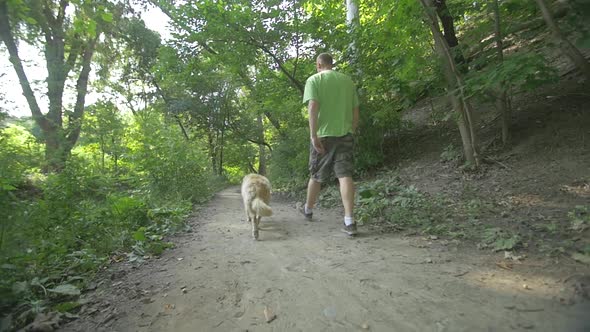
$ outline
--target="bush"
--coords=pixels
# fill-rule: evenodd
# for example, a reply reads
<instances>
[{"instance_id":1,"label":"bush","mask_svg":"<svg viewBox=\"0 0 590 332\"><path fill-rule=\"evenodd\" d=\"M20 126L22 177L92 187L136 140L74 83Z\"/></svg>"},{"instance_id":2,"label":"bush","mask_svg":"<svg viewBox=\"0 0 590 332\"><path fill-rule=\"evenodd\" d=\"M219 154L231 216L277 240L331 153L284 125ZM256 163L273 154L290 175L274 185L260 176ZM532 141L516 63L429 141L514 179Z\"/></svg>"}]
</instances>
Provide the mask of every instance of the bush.
<instances>
[{"instance_id":1,"label":"bush","mask_svg":"<svg viewBox=\"0 0 590 332\"><path fill-rule=\"evenodd\" d=\"M129 157L136 166L136 171L152 197L165 200L180 198L187 198L196 202L208 198L211 190L211 185L209 181L211 172L206 154L201 148L202 144L186 140L182 135L178 127L167 123L161 114L147 112L137 119L138 124L131 133L132 147Z\"/></svg>"},{"instance_id":2,"label":"bush","mask_svg":"<svg viewBox=\"0 0 590 332\"><path fill-rule=\"evenodd\" d=\"M305 128L298 128L289 133L290 137L280 141L274 148L272 156L269 165L269 176L274 188L277 189L281 188L289 190L295 188L299 188L306 185L309 174L308 166L309 156L309 131Z\"/></svg>"}]
</instances>

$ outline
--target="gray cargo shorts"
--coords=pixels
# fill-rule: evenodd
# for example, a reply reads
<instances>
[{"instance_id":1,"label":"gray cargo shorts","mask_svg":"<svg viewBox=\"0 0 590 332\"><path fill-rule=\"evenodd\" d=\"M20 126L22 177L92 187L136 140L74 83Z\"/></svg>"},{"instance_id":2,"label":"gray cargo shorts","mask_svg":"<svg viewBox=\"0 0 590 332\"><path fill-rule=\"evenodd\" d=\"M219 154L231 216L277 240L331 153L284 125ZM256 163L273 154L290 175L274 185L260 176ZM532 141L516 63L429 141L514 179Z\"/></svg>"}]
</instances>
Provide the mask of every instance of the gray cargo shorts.
<instances>
[{"instance_id":1,"label":"gray cargo shorts","mask_svg":"<svg viewBox=\"0 0 590 332\"><path fill-rule=\"evenodd\" d=\"M310 148L309 169L313 180L320 183L328 180L334 171L336 178L348 177L352 177L354 168L353 150L354 146L354 138L352 134L348 134L340 137L321 137L320 140L323 145L325 150L325 154L318 154L310 142Z\"/></svg>"}]
</instances>

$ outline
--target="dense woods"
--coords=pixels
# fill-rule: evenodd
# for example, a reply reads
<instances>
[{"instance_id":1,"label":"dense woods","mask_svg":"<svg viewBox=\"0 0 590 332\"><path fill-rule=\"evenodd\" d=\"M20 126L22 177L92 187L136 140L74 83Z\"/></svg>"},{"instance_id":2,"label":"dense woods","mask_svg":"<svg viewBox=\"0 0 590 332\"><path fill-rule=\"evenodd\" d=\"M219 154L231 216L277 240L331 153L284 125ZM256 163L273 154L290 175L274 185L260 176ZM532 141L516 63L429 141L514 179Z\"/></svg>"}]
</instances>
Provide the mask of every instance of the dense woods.
<instances>
[{"instance_id":1,"label":"dense woods","mask_svg":"<svg viewBox=\"0 0 590 332\"><path fill-rule=\"evenodd\" d=\"M21 325L31 320L36 313L51 310L70 312L80 305L74 298L101 266L121 260L142 260L171 246L165 236L184 228L183 222L195 203L204 202L218 189L252 171L268 175L277 190L302 190L306 182L309 136L305 109L301 102L305 80L315 72L315 57L322 52L333 53L337 69L354 76L361 96L361 121L356 147L356 169L359 176L387 167L394 146L413 144L402 139L410 124L401 116L421 102L429 101L462 141L457 167L477 173L487 153L480 137L481 117L500 119L493 124L499 142L508 150L511 143L511 100L527 92L559 80L559 71L552 63L560 51L581 77L589 78L589 63L582 53L590 45L588 1L506 0L316 0L146 1L72 0L0 0L0 54L19 79L16 84L26 99L29 116L16 119L4 105L7 95L0 93L0 310ZM141 16L146 8L158 7L169 19L172 37L163 41L159 33L147 28ZM32 66L25 45L39 50L43 63ZM495 105L492 116L477 108L482 102ZM29 79L30 71L44 71L44 81ZM376 187L361 193L360 199L371 199ZM374 213L374 207L365 205L358 213Z\"/></svg>"}]
</instances>

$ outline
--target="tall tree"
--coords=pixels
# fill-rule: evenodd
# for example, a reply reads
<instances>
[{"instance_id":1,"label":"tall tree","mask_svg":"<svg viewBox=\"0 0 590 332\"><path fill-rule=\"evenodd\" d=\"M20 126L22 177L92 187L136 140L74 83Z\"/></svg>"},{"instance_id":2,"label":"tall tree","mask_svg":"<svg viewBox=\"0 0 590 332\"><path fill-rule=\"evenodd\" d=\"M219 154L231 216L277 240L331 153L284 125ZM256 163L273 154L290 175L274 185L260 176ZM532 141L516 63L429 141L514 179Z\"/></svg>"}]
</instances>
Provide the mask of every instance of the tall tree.
<instances>
[{"instance_id":1,"label":"tall tree","mask_svg":"<svg viewBox=\"0 0 590 332\"><path fill-rule=\"evenodd\" d=\"M123 8L119 5L114 5L106 1L88 2L72 2L73 11L66 10L70 4L69 0L20 2L0 0L0 37L8 50L11 61L34 119L43 132L46 149L47 170L58 171L63 168L65 162L79 137L88 87L92 59L101 36L105 31L109 30L114 18L120 16ZM43 114L25 70L18 49L19 41L42 44L48 73L46 79L47 95L49 102L47 114ZM75 100L73 109L67 109L64 104L64 94L68 77L73 73L77 76L75 87Z\"/></svg>"},{"instance_id":2,"label":"tall tree","mask_svg":"<svg viewBox=\"0 0 590 332\"><path fill-rule=\"evenodd\" d=\"M450 99L454 109L458 116L458 124L463 144L464 154L466 161L475 167L479 167L479 158L475 125L471 106L463 92L464 86L462 75L458 68L449 45L440 30L438 20L435 11L435 7L432 2L434 0L420 0L428 18L427 21L433 36L435 44L435 48L443 63L443 70L447 84Z\"/></svg>"}]
</instances>

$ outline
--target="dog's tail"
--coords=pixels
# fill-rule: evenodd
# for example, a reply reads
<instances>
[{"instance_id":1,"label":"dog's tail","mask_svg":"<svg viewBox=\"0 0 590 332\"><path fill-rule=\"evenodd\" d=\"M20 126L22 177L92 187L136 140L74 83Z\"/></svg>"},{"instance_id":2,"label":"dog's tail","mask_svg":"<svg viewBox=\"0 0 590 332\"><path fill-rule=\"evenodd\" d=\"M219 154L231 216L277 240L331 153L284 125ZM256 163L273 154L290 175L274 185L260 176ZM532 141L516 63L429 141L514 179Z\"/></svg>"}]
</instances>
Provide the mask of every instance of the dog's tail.
<instances>
[{"instance_id":1,"label":"dog's tail","mask_svg":"<svg viewBox=\"0 0 590 332\"><path fill-rule=\"evenodd\" d=\"M254 198L252 202L252 207L258 216L271 216L273 213L272 208L266 204L263 200L258 198Z\"/></svg>"}]
</instances>

